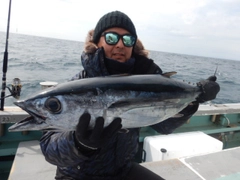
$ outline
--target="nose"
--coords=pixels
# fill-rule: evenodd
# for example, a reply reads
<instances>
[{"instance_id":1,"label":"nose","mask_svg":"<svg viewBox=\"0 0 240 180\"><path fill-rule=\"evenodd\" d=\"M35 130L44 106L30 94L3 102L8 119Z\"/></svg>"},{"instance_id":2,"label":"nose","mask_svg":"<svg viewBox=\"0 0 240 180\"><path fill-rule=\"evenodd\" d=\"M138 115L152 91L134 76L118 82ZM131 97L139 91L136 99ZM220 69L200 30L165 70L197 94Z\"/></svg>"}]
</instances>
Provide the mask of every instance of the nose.
<instances>
[{"instance_id":1,"label":"nose","mask_svg":"<svg viewBox=\"0 0 240 180\"><path fill-rule=\"evenodd\" d=\"M121 48L124 47L123 41L122 38L120 38L117 44L116 45L116 46Z\"/></svg>"}]
</instances>

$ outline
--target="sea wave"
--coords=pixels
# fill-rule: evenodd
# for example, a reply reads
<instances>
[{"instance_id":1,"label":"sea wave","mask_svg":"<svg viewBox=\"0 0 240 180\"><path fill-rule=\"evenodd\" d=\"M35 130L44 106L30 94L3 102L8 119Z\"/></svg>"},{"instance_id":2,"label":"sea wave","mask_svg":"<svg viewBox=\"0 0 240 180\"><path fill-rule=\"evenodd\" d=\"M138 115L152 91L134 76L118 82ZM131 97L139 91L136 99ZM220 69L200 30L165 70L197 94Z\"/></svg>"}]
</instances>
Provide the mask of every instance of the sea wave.
<instances>
[{"instance_id":1,"label":"sea wave","mask_svg":"<svg viewBox=\"0 0 240 180\"><path fill-rule=\"evenodd\" d=\"M17 77L21 79L23 85L22 89L21 100L40 90L41 88L39 83L43 81L54 81L60 83L68 81L68 80L82 69L80 57L84 46L83 42L72 41L24 35L10 33L9 46L8 50L9 56L7 76L7 84L11 85L13 78ZM207 78L216 72L217 80L220 85L221 89L216 99L209 103L240 103L240 61L227 60L207 57L194 56L156 51L150 51L149 57L155 61L161 68L164 72L175 71L178 73L171 77L187 83L195 84L201 80ZM0 32L0 54L3 56L5 48L5 33ZM5 104L8 105L13 105L14 99L10 97L6 99Z\"/></svg>"}]
</instances>

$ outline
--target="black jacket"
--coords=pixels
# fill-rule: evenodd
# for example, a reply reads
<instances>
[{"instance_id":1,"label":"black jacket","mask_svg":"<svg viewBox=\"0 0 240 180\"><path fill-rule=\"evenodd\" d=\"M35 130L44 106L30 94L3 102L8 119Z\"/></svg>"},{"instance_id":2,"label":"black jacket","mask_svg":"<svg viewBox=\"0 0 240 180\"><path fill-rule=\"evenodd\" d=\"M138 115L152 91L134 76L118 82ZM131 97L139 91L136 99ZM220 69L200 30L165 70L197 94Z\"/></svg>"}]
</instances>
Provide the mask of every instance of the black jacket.
<instances>
[{"instance_id":1,"label":"black jacket","mask_svg":"<svg viewBox=\"0 0 240 180\"><path fill-rule=\"evenodd\" d=\"M41 138L40 146L47 161L57 166L57 170L56 179L77 179L116 180L124 179L125 176L129 171L132 165L133 160L138 150L139 128L129 129L128 133L118 133L113 136L110 141L106 143L103 147L90 156L86 156L77 149L74 142L74 131L58 133L48 132ZM96 49L95 53L89 53L83 52L82 57L82 63L84 70L75 76L73 79L84 78L81 76L87 77L104 76L109 74L104 62L104 57L102 49ZM198 104L190 105L181 111L182 117L178 118L171 118L152 126L157 132L164 134L168 134L186 122L198 109ZM143 55L134 53L135 62L132 74L162 74L162 70L150 59Z\"/></svg>"}]
</instances>

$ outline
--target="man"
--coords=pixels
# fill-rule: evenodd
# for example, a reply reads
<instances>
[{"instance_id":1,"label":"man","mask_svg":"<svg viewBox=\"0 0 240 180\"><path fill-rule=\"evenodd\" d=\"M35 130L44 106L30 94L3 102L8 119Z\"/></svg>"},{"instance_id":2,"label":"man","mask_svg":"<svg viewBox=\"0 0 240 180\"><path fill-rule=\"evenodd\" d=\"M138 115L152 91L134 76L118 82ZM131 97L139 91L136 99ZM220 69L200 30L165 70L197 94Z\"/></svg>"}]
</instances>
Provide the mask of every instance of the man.
<instances>
[{"instance_id":1,"label":"man","mask_svg":"<svg viewBox=\"0 0 240 180\"><path fill-rule=\"evenodd\" d=\"M75 131L57 133L55 132L47 132L41 139L41 147L47 161L57 166L57 170L56 179L77 179L116 180L144 179L159 180L164 179L141 166L133 161L138 148L139 128L125 130L121 129L121 119L116 117L109 126L103 128L104 121L103 117L96 118L95 126L92 130L88 130L90 118L90 114L86 113L81 115ZM120 74L132 74L136 75L143 74L162 74L162 70L152 60L147 57L148 54L141 42L138 38L135 27L130 18L125 14L119 11L115 11L106 14L99 20L94 30L90 31L85 44L85 49L81 57L82 63L84 70L78 74L73 79ZM185 123L197 110L200 102L214 99L219 90L219 86L212 77L210 79L200 82L199 85L206 91L198 97L196 102L192 103L180 112L183 116L181 117L168 119L163 122L150 126L160 133L164 134L168 134L178 127Z\"/></svg>"}]
</instances>

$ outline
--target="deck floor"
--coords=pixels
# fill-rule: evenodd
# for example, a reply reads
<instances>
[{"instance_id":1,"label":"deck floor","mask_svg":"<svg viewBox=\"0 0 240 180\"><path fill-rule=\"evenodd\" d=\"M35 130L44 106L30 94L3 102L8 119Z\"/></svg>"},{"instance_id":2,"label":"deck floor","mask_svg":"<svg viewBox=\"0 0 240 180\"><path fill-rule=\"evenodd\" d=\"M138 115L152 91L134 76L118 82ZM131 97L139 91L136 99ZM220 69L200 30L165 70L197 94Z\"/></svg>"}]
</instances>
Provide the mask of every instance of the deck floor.
<instances>
[{"instance_id":1,"label":"deck floor","mask_svg":"<svg viewBox=\"0 0 240 180\"><path fill-rule=\"evenodd\" d=\"M167 180L200 180L198 179L205 180L235 180L240 179L240 147L235 148L224 150L219 152L184 158L168 160L145 163L141 164Z\"/></svg>"},{"instance_id":2,"label":"deck floor","mask_svg":"<svg viewBox=\"0 0 240 180\"><path fill-rule=\"evenodd\" d=\"M41 149L40 151L39 141L34 140L36 141L30 141L20 142L18 147L12 167L10 172L9 179L7 180L53 180L55 176L56 170L56 166L54 166L47 162L42 154Z\"/></svg>"},{"instance_id":3,"label":"deck floor","mask_svg":"<svg viewBox=\"0 0 240 180\"><path fill-rule=\"evenodd\" d=\"M174 159L170 160L161 161L142 163L141 165L149 169L155 173L159 175L167 180L202 180L202 178L201 178L183 163L178 159Z\"/></svg>"},{"instance_id":4,"label":"deck floor","mask_svg":"<svg viewBox=\"0 0 240 180\"><path fill-rule=\"evenodd\" d=\"M224 150L219 152L184 158L174 159L162 161L143 163L141 165L151 170L167 180L231 180L240 179L240 147ZM41 152L38 141L29 141L25 142L20 142L11 170L9 177L9 180L43 180L51 180L55 178L56 167L46 162Z\"/></svg>"}]
</instances>

